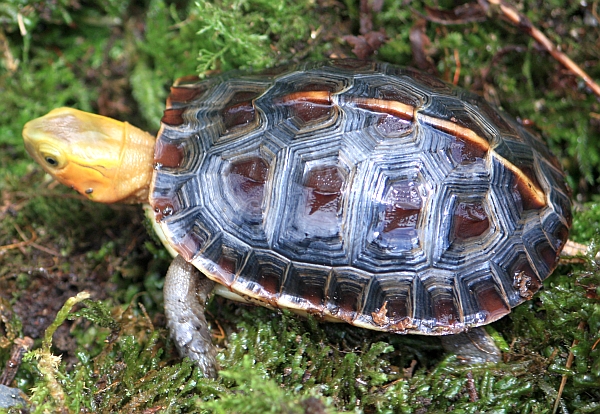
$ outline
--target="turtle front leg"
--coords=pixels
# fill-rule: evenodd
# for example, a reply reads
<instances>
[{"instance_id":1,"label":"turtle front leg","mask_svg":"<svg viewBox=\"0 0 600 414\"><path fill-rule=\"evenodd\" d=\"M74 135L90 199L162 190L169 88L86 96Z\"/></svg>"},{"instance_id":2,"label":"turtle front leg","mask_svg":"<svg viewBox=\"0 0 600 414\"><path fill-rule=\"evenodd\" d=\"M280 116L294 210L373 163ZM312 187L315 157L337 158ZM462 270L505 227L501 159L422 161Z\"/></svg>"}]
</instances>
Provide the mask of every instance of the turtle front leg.
<instances>
[{"instance_id":1,"label":"turtle front leg","mask_svg":"<svg viewBox=\"0 0 600 414\"><path fill-rule=\"evenodd\" d=\"M496 363L500 361L501 357L501 352L494 342L493 338L481 327L477 327L465 332L457 334L442 336L441 338L444 349L448 352L454 354L466 364L475 364L491 362Z\"/></svg>"},{"instance_id":2,"label":"turtle front leg","mask_svg":"<svg viewBox=\"0 0 600 414\"><path fill-rule=\"evenodd\" d=\"M185 261L181 256L177 256L173 261L168 269L163 290L165 313L170 334L182 357L188 357L198 365L206 377L215 378L217 373L216 349L212 343L210 331L205 316L206 301L214 286L214 282L210 280L191 264Z\"/></svg>"}]
</instances>

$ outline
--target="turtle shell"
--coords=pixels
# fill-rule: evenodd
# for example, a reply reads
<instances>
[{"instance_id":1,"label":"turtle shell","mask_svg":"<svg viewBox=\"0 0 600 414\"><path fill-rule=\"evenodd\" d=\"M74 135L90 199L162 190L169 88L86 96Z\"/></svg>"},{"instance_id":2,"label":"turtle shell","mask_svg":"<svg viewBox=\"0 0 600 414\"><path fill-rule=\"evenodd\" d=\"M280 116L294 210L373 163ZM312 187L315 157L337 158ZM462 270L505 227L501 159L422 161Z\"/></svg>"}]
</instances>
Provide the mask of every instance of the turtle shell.
<instances>
[{"instance_id":1,"label":"turtle shell","mask_svg":"<svg viewBox=\"0 0 600 414\"><path fill-rule=\"evenodd\" d=\"M255 74L234 73L202 81L190 78L181 79L172 87L155 148L155 168L150 203L171 247L210 278L243 297L268 306L292 309L381 331L435 335L455 333L499 319L536 292L555 266L571 225L571 203L560 165L541 140L506 114L494 108L479 97L414 70L381 63L342 60L305 65Z\"/></svg>"}]
</instances>

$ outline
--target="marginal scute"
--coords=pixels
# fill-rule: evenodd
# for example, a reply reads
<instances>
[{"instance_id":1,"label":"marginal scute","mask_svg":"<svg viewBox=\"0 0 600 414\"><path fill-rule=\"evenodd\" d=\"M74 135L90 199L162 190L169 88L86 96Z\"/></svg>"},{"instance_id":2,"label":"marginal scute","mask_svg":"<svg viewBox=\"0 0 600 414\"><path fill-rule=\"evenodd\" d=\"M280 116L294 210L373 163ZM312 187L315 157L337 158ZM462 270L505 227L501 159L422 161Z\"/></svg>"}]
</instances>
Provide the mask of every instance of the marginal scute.
<instances>
[{"instance_id":1,"label":"marginal scute","mask_svg":"<svg viewBox=\"0 0 600 414\"><path fill-rule=\"evenodd\" d=\"M557 251L553 249L551 245L547 241L543 241L538 243L536 247L537 252L539 256L542 261L550 271L555 268L558 263L559 257Z\"/></svg>"},{"instance_id":2,"label":"marginal scute","mask_svg":"<svg viewBox=\"0 0 600 414\"><path fill-rule=\"evenodd\" d=\"M257 276L256 280L257 284L260 288L265 290L271 296L275 297L279 292L281 285L281 281L282 275L280 269L271 269L268 267L261 267L257 272Z\"/></svg>"},{"instance_id":3,"label":"marginal scute","mask_svg":"<svg viewBox=\"0 0 600 414\"><path fill-rule=\"evenodd\" d=\"M555 240L554 249L559 252L562 250L568 238L569 230L562 222L558 222L554 228L551 234L553 235Z\"/></svg>"},{"instance_id":4,"label":"marginal scute","mask_svg":"<svg viewBox=\"0 0 600 414\"><path fill-rule=\"evenodd\" d=\"M285 281L282 293L285 297L286 302L297 303L300 308L310 313L318 314L322 313L324 307L326 286L329 270L325 267L293 263L288 276Z\"/></svg>"},{"instance_id":5,"label":"marginal scute","mask_svg":"<svg viewBox=\"0 0 600 414\"><path fill-rule=\"evenodd\" d=\"M331 65L341 69L345 69L355 71L372 71L374 68L374 63L369 61L363 60L344 59L342 60L336 60L330 61Z\"/></svg>"},{"instance_id":6,"label":"marginal scute","mask_svg":"<svg viewBox=\"0 0 600 414\"><path fill-rule=\"evenodd\" d=\"M201 80L199 76L195 75L187 75L177 79L174 83L174 86L177 86L192 85L195 87L202 85L198 82Z\"/></svg>"},{"instance_id":7,"label":"marginal scute","mask_svg":"<svg viewBox=\"0 0 600 414\"><path fill-rule=\"evenodd\" d=\"M170 90L170 95L169 95L166 107L169 108L176 106L184 105L195 100L205 92L207 88L199 87L194 87L172 86Z\"/></svg>"},{"instance_id":8,"label":"marginal scute","mask_svg":"<svg viewBox=\"0 0 600 414\"><path fill-rule=\"evenodd\" d=\"M277 300L290 266L289 261L284 260L273 253L260 250L258 249L251 253L247 260L246 265L240 273L237 282L244 286L249 295L254 297L258 297L264 300L274 307L277 307Z\"/></svg>"},{"instance_id":9,"label":"marginal scute","mask_svg":"<svg viewBox=\"0 0 600 414\"><path fill-rule=\"evenodd\" d=\"M178 240L174 244L179 254L183 256L187 261L191 261L194 257L205 245L208 239L206 234L198 231L191 231Z\"/></svg>"},{"instance_id":10,"label":"marginal scute","mask_svg":"<svg viewBox=\"0 0 600 414\"><path fill-rule=\"evenodd\" d=\"M176 168L181 166L184 158L184 152L183 145L165 141L160 139L155 146L154 160L155 168L159 169L163 167Z\"/></svg>"},{"instance_id":11,"label":"marginal scute","mask_svg":"<svg viewBox=\"0 0 600 414\"><path fill-rule=\"evenodd\" d=\"M436 325L440 326L442 328L451 326L455 324L460 321L459 314L452 297L447 295L440 294L435 296L432 298L433 312L434 317L436 321Z\"/></svg>"},{"instance_id":12,"label":"marginal scute","mask_svg":"<svg viewBox=\"0 0 600 414\"><path fill-rule=\"evenodd\" d=\"M169 126L179 126L184 123L183 114L185 112L185 108L175 108L173 109L165 109L161 122Z\"/></svg>"},{"instance_id":13,"label":"marginal scute","mask_svg":"<svg viewBox=\"0 0 600 414\"><path fill-rule=\"evenodd\" d=\"M481 99L482 98L477 97L475 104L482 115L489 119L491 123L495 126L502 135L516 140L523 141L523 138L520 137L518 130L518 126L514 122L509 122L506 117L492 107L486 102Z\"/></svg>"},{"instance_id":14,"label":"marginal scute","mask_svg":"<svg viewBox=\"0 0 600 414\"><path fill-rule=\"evenodd\" d=\"M381 330L403 331L409 325L412 314L413 300L412 296L414 289L413 282L408 274L399 275L393 274L388 274L373 278L366 293L367 297L362 312L364 316L359 319L366 320L375 325Z\"/></svg>"},{"instance_id":15,"label":"marginal scute","mask_svg":"<svg viewBox=\"0 0 600 414\"><path fill-rule=\"evenodd\" d=\"M451 87L446 83L435 77L426 74L422 72L412 68L395 68L391 67L389 71L390 75L395 72L398 76L407 76L416 81L420 84L425 86L431 89L436 92L441 93L451 93L452 91Z\"/></svg>"},{"instance_id":16,"label":"marginal scute","mask_svg":"<svg viewBox=\"0 0 600 414\"><path fill-rule=\"evenodd\" d=\"M535 292L537 292L541 286L541 282L529 263L526 256L521 253L510 268L509 271L513 278L513 287L518 293L520 297L526 300L531 298Z\"/></svg>"},{"instance_id":17,"label":"marginal scute","mask_svg":"<svg viewBox=\"0 0 600 414\"><path fill-rule=\"evenodd\" d=\"M217 266L225 272L230 274L232 275L236 273L237 266L237 262L235 258L228 256L224 255L216 262Z\"/></svg>"},{"instance_id":18,"label":"marginal scute","mask_svg":"<svg viewBox=\"0 0 600 414\"><path fill-rule=\"evenodd\" d=\"M155 218L157 222L161 222L165 218L170 216L178 212L181 208L180 204L177 198L173 196L174 197L158 197L154 198L153 203L154 210L155 214Z\"/></svg>"},{"instance_id":19,"label":"marginal scute","mask_svg":"<svg viewBox=\"0 0 600 414\"><path fill-rule=\"evenodd\" d=\"M335 269L329 277L329 281L327 299L327 309L330 314L349 323L353 321L362 308L363 296L366 290L370 280L369 275L362 275L352 271L344 269Z\"/></svg>"},{"instance_id":20,"label":"marginal scute","mask_svg":"<svg viewBox=\"0 0 600 414\"><path fill-rule=\"evenodd\" d=\"M497 289L496 283L490 279L477 280L477 281L469 286L469 291L473 294L480 309L485 312L486 323L492 322L509 313L510 312L510 308L503 296Z\"/></svg>"},{"instance_id":21,"label":"marginal scute","mask_svg":"<svg viewBox=\"0 0 600 414\"><path fill-rule=\"evenodd\" d=\"M572 220L570 194L557 161L538 137L476 96L414 70L375 62L335 61L272 69L262 74L226 74L205 80L180 80L172 89L156 144L154 175L149 199L160 225L173 248L212 279L242 296L275 308L286 308L381 331L435 335L456 333L497 320L523 301L530 299L557 265L557 257L567 239Z\"/></svg>"}]
</instances>

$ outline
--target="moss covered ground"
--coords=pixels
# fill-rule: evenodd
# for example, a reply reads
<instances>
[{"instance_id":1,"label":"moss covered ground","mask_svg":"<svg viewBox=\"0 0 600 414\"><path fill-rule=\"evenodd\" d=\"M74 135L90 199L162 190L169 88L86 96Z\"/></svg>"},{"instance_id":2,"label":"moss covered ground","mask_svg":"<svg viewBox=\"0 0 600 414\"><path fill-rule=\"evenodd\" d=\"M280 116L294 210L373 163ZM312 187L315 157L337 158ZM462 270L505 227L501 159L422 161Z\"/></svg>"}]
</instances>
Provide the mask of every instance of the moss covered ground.
<instances>
[{"instance_id":1,"label":"moss covered ground","mask_svg":"<svg viewBox=\"0 0 600 414\"><path fill-rule=\"evenodd\" d=\"M19 387L30 400L32 412L214 413L455 412L600 413L600 271L591 258L597 249L600 214L600 104L580 80L568 73L521 30L502 19L492 8L480 18L449 25L422 20L422 15L442 16L426 6L451 10L455 2L411 2L384 0L382 10L371 12L373 30L383 30L387 38L373 58L405 65L423 66L505 108L543 134L567 171L576 206L572 239L591 245L590 257L560 265L539 294L490 328L504 350L504 362L491 366L459 366L455 357L444 354L437 339L386 335L242 305L213 297L209 309L222 370L218 380L205 380L189 362L180 360L167 335L162 307L162 281L169 257L146 229L139 206L109 206L90 203L50 179L25 153L20 135L25 122L64 104L125 120L156 132L170 82L178 76L239 68L254 69L312 59L354 56L344 36L358 35L361 17L359 1L309 0L90 1L66 0L43 1L5 0L0 5L0 368L5 371L16 339L30 337L36 345L19 366L10 385ZM600 81L600 9L596 2L528 1L513 4L566 53Z\"/></svg>"}]
</instances>

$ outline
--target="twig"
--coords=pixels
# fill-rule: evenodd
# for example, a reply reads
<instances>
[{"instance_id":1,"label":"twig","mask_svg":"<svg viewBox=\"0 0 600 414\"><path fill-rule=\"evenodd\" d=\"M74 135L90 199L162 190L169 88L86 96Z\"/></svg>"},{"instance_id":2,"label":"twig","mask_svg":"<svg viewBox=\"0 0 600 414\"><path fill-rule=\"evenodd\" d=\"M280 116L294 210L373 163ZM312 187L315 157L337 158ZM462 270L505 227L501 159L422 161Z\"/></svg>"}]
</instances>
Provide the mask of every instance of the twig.
<instances>
[{"instance_id":1,"label":"twig","mask_svg":"<svg viewBox=\"0 0 600 414\"><path fill-rule=\"evenodd\" d=\"M21 364L24 354L30 350L34 343L33 339L26 336L23 338L16 338L14 341L14 345L12 349L10 359L5 363L5 368L0 376L0 384L7 386L10 386L16 375L17 371Z\"/></svg>"},{"instance_id":2,"label":"twig","mask_svg":"<svg viewBox=\"0 0 600 414\"><path fill-rule=\"evenodd\" d=\"M460 76L461 68L460 53L459 55L458 49L454 49L454 57L455 59L456 67L453 79L453 83L454 85L458 85L459 80Z\"/></svg>"},{"instance_id":3,"label":"twig","mask_svg":"<svg viewBox=\"0 0 600 414\"><path fill-rule=\"evenodd\" d=\"M5 251L17 248L26 247L24 246L30 245L37 239L37 235L33 229L30 229L31 233L31 237L28 239L16 223L14 226L15 230L19 233L19 235L22 239L22 241L0 246L0 251Z\"/></svg>"},{"instance_id":4,"label":"twig","mask_svg":"<svg viewBox=\"0 0 600 414\"><path fill-rule=\"evenodd\" d=\"M526 17L518 12L519 11L502 0L486 0L490 3L499 7L502 13L513 23L517 25L531 36L558 61L570 71L583 79L586 84L596 95L600 97L600 87L589 75L567 56L558 49L541 31L534 27L530 20Z\"/></svg>"},{"instance_id":5,"label":"twig","mask_svg":"<svg viewBox=\"0 0 600 414\"><path fill-rule=\"evenodd\" d=\"M565 373L562 377L559 389L556 398L552 413L555 414L558 410L560 403L561 397L567 382L568 378ZM566 367L567 369L571 368L574 358L573 348L578 345L579 341L578 339L574 339L568 355L565 368ZM585 322L581 321L578 326L578 330L583 330L585 326Z\"/></svg>"},{"instance_id":6,"label":"twig","mask_svg":"<svg viewBox=\"0 0 600 414\"><path fill-rule=\"evenodd\" d=\"M28 228L31 233L31 237L27 239L27 237L20 227L16 224L13 225L15 229L23 241L0 246L0 252L6 251L17 248L21 249L26 246L31 246L37 249L49 254L57 257L62 256L60 253L54 250L40 245L34 242L36 241L38 236L34 229L30 227Z\"/></svg>"}]
</instances>

